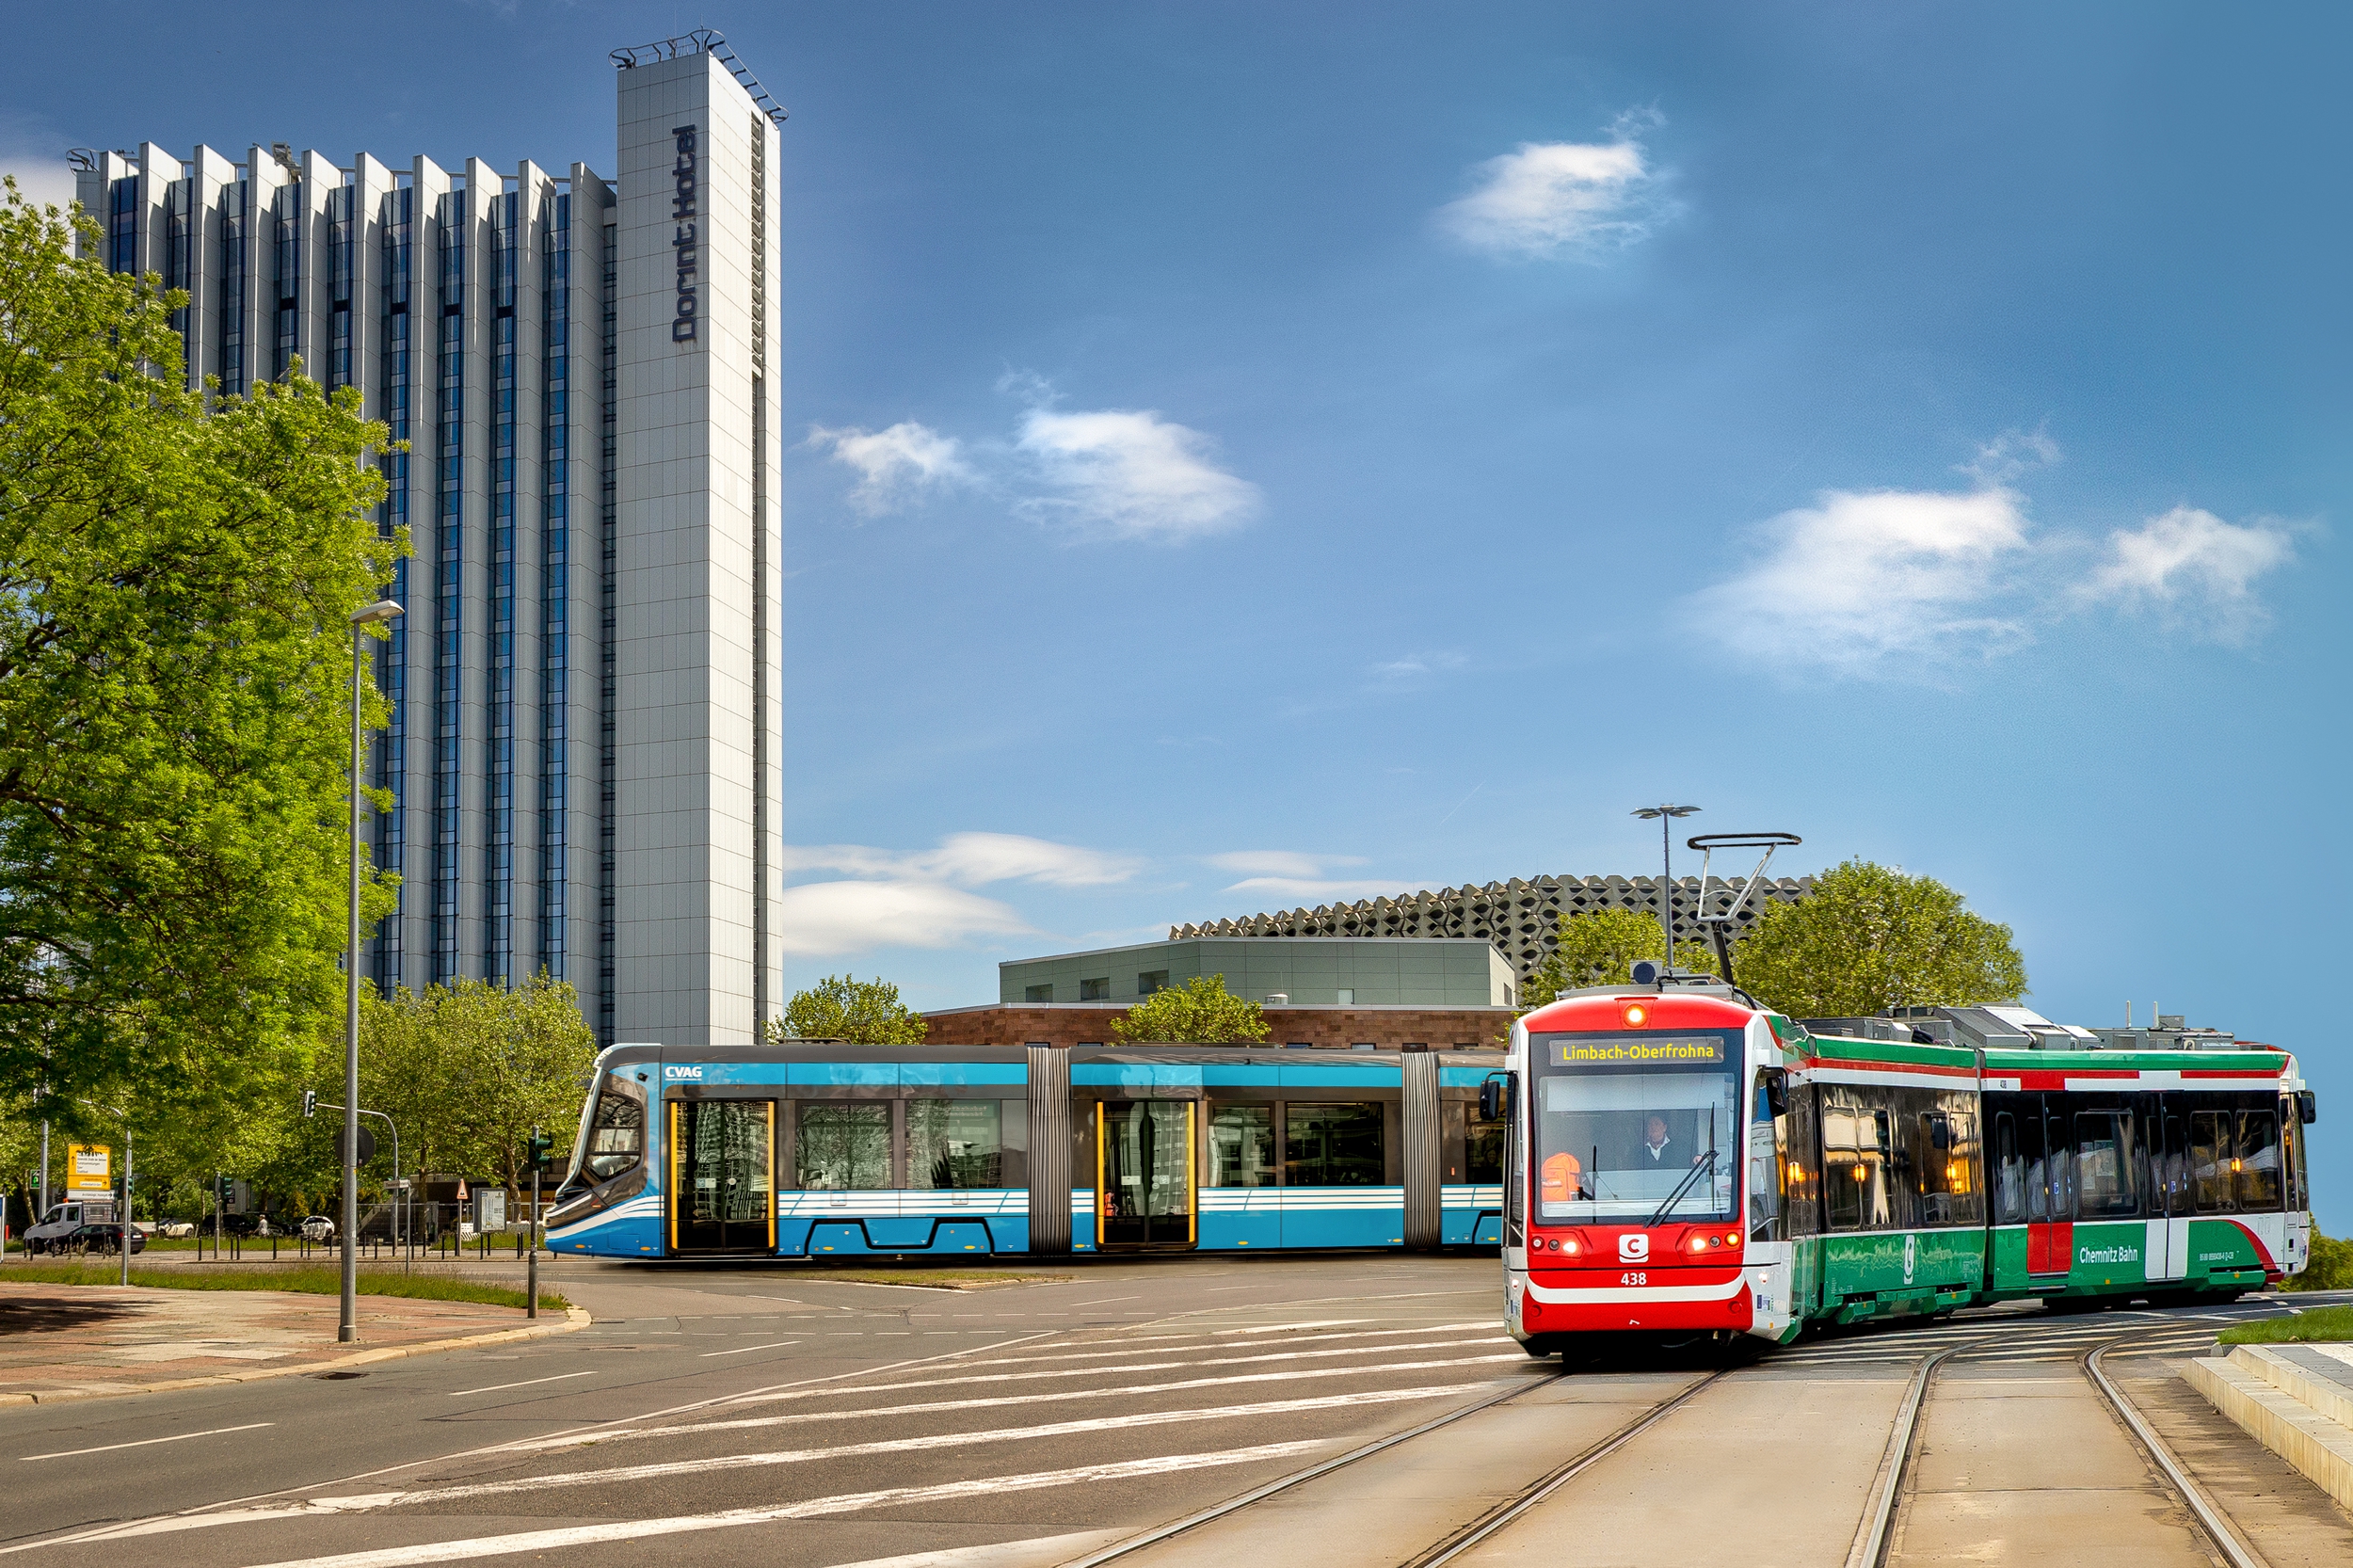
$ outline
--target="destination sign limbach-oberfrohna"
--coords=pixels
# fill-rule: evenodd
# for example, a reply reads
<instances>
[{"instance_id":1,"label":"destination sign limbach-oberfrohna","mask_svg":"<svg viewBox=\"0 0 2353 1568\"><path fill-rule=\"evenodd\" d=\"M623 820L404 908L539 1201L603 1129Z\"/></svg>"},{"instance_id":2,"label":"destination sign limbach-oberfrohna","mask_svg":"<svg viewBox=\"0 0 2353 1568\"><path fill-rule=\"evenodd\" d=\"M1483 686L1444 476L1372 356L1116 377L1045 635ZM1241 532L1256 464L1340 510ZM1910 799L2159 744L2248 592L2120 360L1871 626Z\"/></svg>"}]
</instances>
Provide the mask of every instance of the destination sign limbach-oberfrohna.
<instances>
[{"instance_id":1,"label":"destination sign limbach-oberfrohna","mask_svg":"<svg viewBox=\"0 0 2353 1568\"><path fill-rule=\"evenodd\" d=\"M1609 1066L1722 1064L1728 1060L1726 1043L1720 1037L1627 1037L1554 1040L1549 1057L1554 1066Z\"/></svg>"}]
</instances>

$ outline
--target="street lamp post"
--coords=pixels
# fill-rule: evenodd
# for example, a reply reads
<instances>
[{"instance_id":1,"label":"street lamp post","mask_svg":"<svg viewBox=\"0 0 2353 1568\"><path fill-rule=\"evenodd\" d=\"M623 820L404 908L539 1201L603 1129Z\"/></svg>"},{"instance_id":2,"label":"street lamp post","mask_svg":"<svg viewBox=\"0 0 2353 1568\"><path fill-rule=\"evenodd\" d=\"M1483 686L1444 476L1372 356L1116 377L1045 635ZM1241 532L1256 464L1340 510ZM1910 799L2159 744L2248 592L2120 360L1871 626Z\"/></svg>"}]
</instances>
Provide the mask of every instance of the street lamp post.
<instances>
[{"instance_id":1,"label":"street lamp post","mask_svg":"<svg viewBox=\"0 0 2353 1568\"><path fill-rule=\"evenodd\" d=\"M1659 820L1662 832L1662 875L1660 887L1660 912L1666 945L1665 972L1672 972L1675 963L1673 916L1672 906L1672 853L1671 831L1673 821L1696 813L1702 809L1696 806L1663 804L1659 806L1638 808L1631 814L1645 820Z\"/></svg>"},{"instance_id":2,"label":"street lamp post","mask_svg":"<svg viewBox=\"0 0 2353 1568\"><path fill-rule=\"evenodd\" d=\"M343 1203L339 1342L357 1341L356 1301L358 1202L357 1197L359 1112L359 1011L361 868L361 799L360 776L362 744L361 650L365 626L403 616L403 606L387 599L359 609L351 617L352 637L348 926L345 957L346 984L344 1114L342 1158Z\"/></svg>"}]
</instances>

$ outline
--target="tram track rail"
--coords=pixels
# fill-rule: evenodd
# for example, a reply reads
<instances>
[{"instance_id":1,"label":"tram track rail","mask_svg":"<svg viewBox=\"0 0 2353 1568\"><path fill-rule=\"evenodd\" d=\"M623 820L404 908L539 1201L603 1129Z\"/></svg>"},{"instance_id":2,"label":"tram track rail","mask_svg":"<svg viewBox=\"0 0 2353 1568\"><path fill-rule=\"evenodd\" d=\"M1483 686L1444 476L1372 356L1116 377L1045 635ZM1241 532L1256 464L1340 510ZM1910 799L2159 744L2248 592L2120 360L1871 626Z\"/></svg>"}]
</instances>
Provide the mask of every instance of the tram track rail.
<instances>
[{"instance_id":1,"label":"tram track rail","mask_svg":"<svg viewBox=\"0 0 2353 1568\"><path fill-rule=\"evenodd\" d=\"M2163 1485L2185 1510L2204 1542L2229 1568L2272 1568L2267 1560L2253 1548L2102 1365L2106 1355L2139 1341L2159 1337L2169 1329L2137 1326L2073 1355L2072 1359L2156 1471ZM1874 1485L1871 1499L1846 1560L1846 1568L1885 1568L1921 1442L1922 1419L1936 1375L1951 1361L1965 1362L1987 1347L1973 1344L1947 1347L1928 1357L1917 1369L1899 1409L1885 1459Z\"/></svg>"}]
</instances>

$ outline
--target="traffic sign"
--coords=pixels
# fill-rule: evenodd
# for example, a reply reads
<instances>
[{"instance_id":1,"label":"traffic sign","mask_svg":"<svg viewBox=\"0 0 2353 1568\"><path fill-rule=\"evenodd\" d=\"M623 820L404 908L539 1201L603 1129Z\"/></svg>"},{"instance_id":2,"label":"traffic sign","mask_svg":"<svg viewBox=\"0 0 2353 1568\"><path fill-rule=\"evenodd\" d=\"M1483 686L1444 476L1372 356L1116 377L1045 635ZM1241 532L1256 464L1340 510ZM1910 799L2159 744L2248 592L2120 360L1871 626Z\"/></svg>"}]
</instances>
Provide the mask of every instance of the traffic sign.
<instances>
[{"instance_id":1,"label":"traffic sign","mask_svg":"<svg viewBox=\"0 0 2353 1568\"><path fill-rule=\"evenodd\" d=\"M376 1146L372 1131L362 1125L358 1131L358 1157L354 1164L364 1165L373 1158ZM339 1160L346 1150L344 1134L339 1129L335 1140Z\"/></svg>"}]
</instances>

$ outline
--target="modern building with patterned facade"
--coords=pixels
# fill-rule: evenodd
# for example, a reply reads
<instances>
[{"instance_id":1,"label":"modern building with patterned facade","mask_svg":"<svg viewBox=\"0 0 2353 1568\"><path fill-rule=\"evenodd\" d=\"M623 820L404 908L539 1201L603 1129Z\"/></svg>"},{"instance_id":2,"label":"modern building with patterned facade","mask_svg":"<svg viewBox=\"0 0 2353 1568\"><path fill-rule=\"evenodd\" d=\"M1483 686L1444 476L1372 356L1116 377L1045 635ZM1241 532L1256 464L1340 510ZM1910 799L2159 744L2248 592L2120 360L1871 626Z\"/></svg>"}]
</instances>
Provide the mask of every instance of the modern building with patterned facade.
<instances>
[{"instance_id":1,"label":"modern building with patterned facade","mask_svg":"<svg viewBox=\"0 0 2353 1568\"><path fill-rule=\"evenodd\" d=\"M1337 905L1325 905L1171 927L1169 938L1302 936L1483 938L1492 942L1524 982L1557 944L1559 919L1607 908L1625 908L1658 917L1661 878L1543 876L1404 893ZM1746 933L1768 902L1798 902L1813 890L1814 878L1769 878L1737 913L1733 938ZM1676 878L1669 890L1679 939L1704 940L1700 879ZM1719 916L1746 885L1746 878L1722 879L1708 877L1705 911Z\"/></svg>"},{"instance_id":2,"label":"modern building with patterned facade","mask_svg":"<svg viewBox=\"0 0 2353 1568\"><path fill-rule=\"evenodd\" d=\"M401 873L400 904L369 941L362 967L382 991L469 977L513 984L543 971L574 984L600 1037L699 1045L750 1042L777 1005L778 701L776 333L777 107L714 33L614 54L619 72L616 178L589 168L384 162L256 144L240 159L209 148L76 153L82 206L101 223L104 262L188 293L178 318L189 380L234 396L296 369L331 389L351 388L406 451L386 452L383 531L408 530L412 550L389 593L405 606L374 671L393 715L372 744L371 780L392 799L373 820L375 861Z\"/></svg>"}]
</instances>

